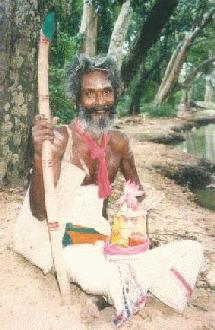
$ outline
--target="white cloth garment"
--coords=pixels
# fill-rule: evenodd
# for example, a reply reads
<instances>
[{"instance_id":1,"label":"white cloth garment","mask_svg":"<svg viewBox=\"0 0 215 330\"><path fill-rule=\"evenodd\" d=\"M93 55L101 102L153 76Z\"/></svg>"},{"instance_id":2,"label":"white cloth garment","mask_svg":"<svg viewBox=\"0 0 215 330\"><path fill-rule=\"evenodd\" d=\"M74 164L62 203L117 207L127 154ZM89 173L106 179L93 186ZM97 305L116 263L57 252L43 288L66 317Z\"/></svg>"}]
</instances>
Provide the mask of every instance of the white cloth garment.
<instances>
[{"instance_id":1,"label":"white cloth garment","mask_svg":"<svg viewBox=\"0 0 215 330\"><path fill-rule=\"evenodd\" d=\"M129 262L136 274L137 280L144 292L149 291L162 301L179 312L182 312L195 285L198 273L202 264L203 255L201 245L195 241L185 240L183 241L176 241L148 251L129 258L126 262ZM107 260L103 253L103 243L99 242L99 244L91 245L79 245L69 246L64 249L64 255L68 271L72 281L77 282L86 291L90 293L103 295L107 297L110 303L113 303L119 314L123 309L123 300L121 296L121 281L117 267L117 262L115 258L113 261ZM118 263L122 262L119 257ZM179 274L178 277L175 273Z\"/></svg>"},{"instance_id":2,"label":"white cloth garment","mask_svg":"<svg viewBox=\"0 0 215 330\"><path fill-rule=\"evenodd\" d=\"M174 242L137 255L129 256L125 262L129 264L143 293L151 292L162 301L179 312L183 310L194 286L202 263L203 256L201 246L197 241L175 241ZM112 260L104 255L104 241L99 241L95 244L76 244L65 247L63 253L66 268L72 281L77 283L87 292L102 295L115 306L117 315L121 315L125 307L122 291L122 278L119 270L126 269L129 277L129 268L125 268L120 258ZM72 147L71 133L62 164L61 175L56 190L58 197L60 219L64 226L68 222L78 225L94 228L102 234L110 235L111 228L108 222L102 216L102 200L98 198L98 189L96 185L80 186L86 173L72 164L70 158ZM25 200L15 226L13 238L14 250L21 254L31 262L39 267L46 273L51 270L52 264L51 252L46 222L40 222L32 215L29 205L28 191Z\"/></svg>"},{"instance_id":3,"label":"white cloth garment","mask_svg":"<svg viewBox=\"0 0 215 330\"><path fill-rule=\"evenodd\" d=\"M65 226L67 222L71 222L75 225L80 225L94 228L99 232L106 235L110 235L111 229L110 225L102 215L102 210L103 200L98 198L98 189L96 185L84 186L80 186L86 174L86 172L71 164L72 136L69 127L68 129L69 137L67 145L61 165L61 174L56 189L59 219L62 230L62 237L63 237ZM46 274L51 270L53 263L47 225L46 221L38 221L31 213L29 199L29 190L28 190L14 227L13 236L13 247L16 252L22 255L33 264L37 266Z\"/></svg>"}]
</instances>

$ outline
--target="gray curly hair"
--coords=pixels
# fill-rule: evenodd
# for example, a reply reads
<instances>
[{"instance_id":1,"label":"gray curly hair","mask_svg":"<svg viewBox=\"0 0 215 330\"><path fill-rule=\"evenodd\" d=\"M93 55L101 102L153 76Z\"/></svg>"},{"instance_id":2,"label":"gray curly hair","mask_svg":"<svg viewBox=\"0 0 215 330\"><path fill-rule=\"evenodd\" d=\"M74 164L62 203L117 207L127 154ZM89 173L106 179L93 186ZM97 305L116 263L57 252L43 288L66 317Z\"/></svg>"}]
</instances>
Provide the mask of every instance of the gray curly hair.
<instances>
[{"instance_id":1,"label":"gray curly hair","mask_svg":"<svg viewBox=\"0 0 215 330\"><path fill-rule=\"evenodd\" d=\"M107 57L100 55L90 58L83 54L75 55L71 63L66 65L65 70L66 86L66 90L67 96L71 98L76 100L76 104L78 105L80 104L81 86L81 79L84 74L90 71L95 69L99 69L107 71L111 84L114 90L115 98L115 102L120 93L121 82L118 70L115 61L111 57Z\"/></svg>"}]
</instances>

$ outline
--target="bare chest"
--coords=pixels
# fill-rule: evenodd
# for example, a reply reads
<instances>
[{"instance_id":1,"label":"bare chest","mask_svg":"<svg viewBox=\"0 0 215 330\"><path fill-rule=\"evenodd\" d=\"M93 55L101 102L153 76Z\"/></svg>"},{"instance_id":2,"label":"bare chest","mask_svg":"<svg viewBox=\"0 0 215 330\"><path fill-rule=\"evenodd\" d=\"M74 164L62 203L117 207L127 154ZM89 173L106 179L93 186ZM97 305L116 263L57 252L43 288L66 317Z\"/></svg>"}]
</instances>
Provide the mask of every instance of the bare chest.
<instances>
[{"instance_id":1,"label":"bare chest","mask_svg":"<svg viewBox=\"0 0 215 330\"><path fill-rule=\"evenodd\" d=\"M88 184L97 183L97 177L99 161L98 159L93 159L92 154L88 146L82 143L77 143L73 148L73 154L72 161L74 165L81 167L85 166L87 170L88 173L84 180L84 184ZM116 152L111 144L108 144L105 150L105 156L109 177L110 182L113 182L119 168L120 167L121 157L120 153Z\"/></svg>"}]
</instances>

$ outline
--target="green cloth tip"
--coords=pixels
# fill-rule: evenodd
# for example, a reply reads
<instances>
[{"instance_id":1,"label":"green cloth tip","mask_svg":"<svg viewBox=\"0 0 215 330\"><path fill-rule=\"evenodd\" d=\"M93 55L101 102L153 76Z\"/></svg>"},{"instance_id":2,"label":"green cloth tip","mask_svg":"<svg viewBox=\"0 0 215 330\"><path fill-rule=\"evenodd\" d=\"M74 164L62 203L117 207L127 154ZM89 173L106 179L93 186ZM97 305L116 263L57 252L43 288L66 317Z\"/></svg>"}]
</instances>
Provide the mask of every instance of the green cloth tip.
<instances>
[{"instance_id":1,"label":"green cloth tip","mask_svg":"<svg viewBox=\"0 0 215 330\"><path fill-rule=\"evenodd\" d=\"M63 237L62 242L63 247L65 247L72 244L72 242L70 237L66 232Z\"/></svg>"},{"instance_id":2,"label":"green cloth tip","mask_svg":"<svg viewBox=\"0 0 215 330\"><path fill-rule=\"evenodd\" d=\"M54 11L50 11L46 16L43 23L42 27L42 31L46 38L47 37L49 41L50 42L53 38L53 37L55 29L55 13Z\"/></svg>"},{"instance_id":3,"label":"green cloth tip","mask_svg":"<svg viewBox=\"0 0 215 330\"><path fill-rule=\"evenodd\" d=\"M94 233L99 234L99 232L98 232L93 228L78 227L77 229L77 227L73 227L73 224L71 223L67 223L65 228L65 232L71 231L81 233Z\"/></svg>"},{"instance_id":4,"label":"green cloth tip","mask_svg":"<svg viewBox=\"0 0 215 330\"><path fill-rule=\"evenodd\" d=\"M100 234L93 228L78 228L76 227L74 228L72 223L66 223L66 225L64 235L62 239L62 243L63 247L65 247L69 245L73 244L72 240L69 234L68 235L68 231L70 231L82 233L89 233Z\"/></svg>"}]
</instances>

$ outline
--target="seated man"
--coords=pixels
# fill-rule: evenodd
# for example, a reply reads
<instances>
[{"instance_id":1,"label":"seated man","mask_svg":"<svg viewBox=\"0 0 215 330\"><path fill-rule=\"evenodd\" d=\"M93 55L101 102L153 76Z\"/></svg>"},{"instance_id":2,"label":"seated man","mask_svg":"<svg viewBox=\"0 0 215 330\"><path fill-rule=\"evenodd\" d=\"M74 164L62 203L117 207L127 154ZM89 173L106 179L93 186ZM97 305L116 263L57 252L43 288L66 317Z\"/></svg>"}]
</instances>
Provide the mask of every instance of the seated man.
<instances>
[{"instance_id":1,"label":"seated man","mask_svg":"<svg viewBox=\"0 0 215 330\"><path fill-rule=\"evenodd\" d=\"M88 171L81 185L85 186L98 184L99 193L99 197L105 200L110 194L110 183L113 182L118 171L120 169L126 180L130 180L140 185L139 179L134 162L134 158L129 146L128 138L123 134L117 131L110 130L110 125L114 118L116 102L119 91L119 80L115 66L113 62L107 60L103 62L91 62L86 58L81 55L80 59L76 57L71 65L67 67L69 90L72 99L77 109L79 116L78 120L73 121L68 127L63 126L58 129L53 130L52 124L48 122L40 116L36 116L35 125L33 128L33 138L35 150L35 164L30 192L31 209L33 213L37 218L44 219L46 214L44 200L44 191L41 173L41 156L42 144L45 139L49 140L53 142L53 158L55 162L54 175L56 184L60 176L61 161L69 144L70 136L72 134L72 149L68 151L71 155L71 163L81 169ZM104 212L106 215L106 208Z\"/></svg>"},{"instance_id":2,"label":"seated man","mask_svg":"<svg viewBox=\"0 0 215 330\"><path fill-rule=\"evenodd\" d=\"M51 256L46 223L37 221L46 219L43 178L42 174L41 153L43 141L48 140L52 142L52 155L54 162L54 177L58 199L59 217L63 224L62 236L64 247L63 254L67 271L72 281L77 283L87 292L104 296L109 302L115 306L117 313L114 322L119 325L140 309L144 303L146 294L149 290L164 302L177 310L182 311L186 304L187 298L193 289L202 259L202 252L199 243L190 241L175 242L147 252L129 256L126 261L108 258L104 252L105 241L110 236L111 230L109 222L103 217L107 215L106 209L107 205L106 201L111 192L111 184L114 180L119 169L127 180L134 182L141 188L128 138L124 134L110 129L110 124L113 120L117 98L120 86L116 68L114 62L109 59L96 58L91 60L82 55L75 57L71 65L67 67L68 86L71 97L76 106L79 116L67 126L56 128L42 116L36 116L33 131L33 140L35 152L32 181L25 201L24 208L20 215L16 225L14 236L14 248L44 270L48 272L50 267L44 268L40 266L40 257L33 255L33 250L40 250L40 256L48 255L50 260ZM32 221L33 226L38 226L40 233L36 241L35 237L31 239L30 227L25 240L20 225L27 230L28 224ZM80 228L87 235L78 235ZM20 246L26 243L25 254ZM91 233L95 234L93 239ZM144 197L140 196L139 201Z\"/></svg>"}]
</instances>

